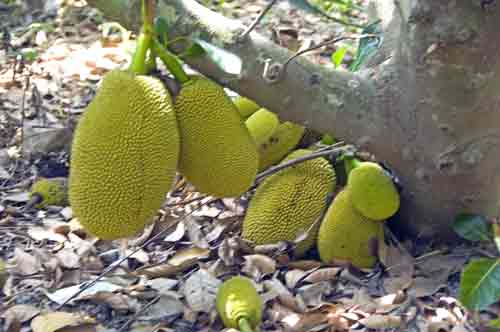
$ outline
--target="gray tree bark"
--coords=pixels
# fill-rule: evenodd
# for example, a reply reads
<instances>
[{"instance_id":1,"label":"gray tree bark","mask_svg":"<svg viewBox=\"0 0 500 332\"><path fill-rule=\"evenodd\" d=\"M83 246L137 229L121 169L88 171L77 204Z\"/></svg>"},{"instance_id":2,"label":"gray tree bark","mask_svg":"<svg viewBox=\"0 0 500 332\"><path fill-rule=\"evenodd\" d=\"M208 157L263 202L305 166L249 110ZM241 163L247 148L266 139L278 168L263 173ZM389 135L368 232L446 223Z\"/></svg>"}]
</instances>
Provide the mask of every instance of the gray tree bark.
<instances>
[{"instance_id":1,"label":"gray tree bark","mask_svg":"<svg viewBox=\"0 0 500 332\"><path fill-rule=\"evenodd\" d=\"M168 21L171 38L182 36L202 38L239 56L243 63L242 73L236 77L223 72L206 57L189 60L191 67L279 114L280 118L297 122L322 132L330 133L347 142L355 143L389 165L401 179L404 188L399 223L422 236L438 236L442 239L452 238L450 225L459 212L477 213L496 218L499 210L500 187L500 36L498 7L485 11L476 0L372 0L371 13L381 19L384 29L384 41L381 49L372 57L363 70L353 74L326 69L305 59L291 61L284 77L272 85L262 77L266 60L282 64L292 54L255 32L242 40L238 37L244 29L240 23L210 11L193 0L158 0L157 13ZM135 30L139 28L139 0L86 0L92 5L102 10L104 14ZM177 44L174 52L183 52L183 45Z\"/></svg>"}]
</instances>

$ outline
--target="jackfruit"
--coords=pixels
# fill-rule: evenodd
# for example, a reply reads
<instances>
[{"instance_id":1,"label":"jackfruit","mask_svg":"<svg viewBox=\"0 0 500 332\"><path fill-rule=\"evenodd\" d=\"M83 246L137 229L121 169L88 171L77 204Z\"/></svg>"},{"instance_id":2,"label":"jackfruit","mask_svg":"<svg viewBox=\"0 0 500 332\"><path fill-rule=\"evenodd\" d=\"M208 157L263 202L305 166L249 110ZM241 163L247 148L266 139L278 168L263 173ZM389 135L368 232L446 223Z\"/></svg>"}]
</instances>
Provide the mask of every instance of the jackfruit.
<instances>
[{"instance_id":1,"label":"jackfruit","mask_svg":"<svg viewBox=\"0 0 500 332\"><path fill-rule=\"evenodd\" d=\"M268 141L260 145L259 146L259 171L262 171L282 160L288 153L295 148L301 139L305 131L305 127L289 122L283 122L278 127Z\"/></svg>"},{"instance_id":2,"label":"jackfruit","mask_svg":"<svg viewBox=\"0 0 500 332\"><path fill-rule=\"evenodd\" d=\"M7 279L8 279L8 275L5 263L1 258L0 260L0 292L2 288L3 289L4 286Z\"/></svg>"},{"instance_id":3,"label":"jackfruit","mask_svg":"<svg viewBox=\"0 0 500 332\"><path fill-rule=\"evenodd\" d=\"M267 109L262 108L254 113L248 118L246 119L245 124L248 130L254 141L258 146L268 141L277 128L279 124L279 120L277 115L267 110Z\"/></svg>"},{"instance_id":4,"label":"jackfruit","mask_svg":"<svg viewBox=\"0 0 500 332\"><path fill-rule=\"evenodd\" d=\"M352 204L351 197L349 190L344 189L338 193L331 205L330 205L320 226L317 241L317 246L320 258L325 263L330 263L334 260L346 261L359 268L371 268L377 260L373 242L383 239L383 224L378 222L373 221L363 216L356 210Z\"/></svg>"},{"instance_id":5,"label":"jackfruit","mask_svg":"<svg viewBox=\"0 0 500 332\"><path fill-rule=\"evenodd\" d=\"M242 325L248 324L252 330L257 329L261 322L262 318L263 302L251 280L242 276L234 276L223 283L218 289L216 297L216 308L226 328L238 328L242 329Z\"/></svg>"},{"instance_id":6,"label":"jackfruit","mask_svg":"<svg viewBox=\"0 0 500 332\"><path fill-rule=\"evenodd\" d=\"M173 183L179 156L180 142L178 128L171 98L161 81L152 77L132 74L125 71L115 70L106 74L97 93L77 125L72 146L70 165L69 198L74 214L85 229L90 233L102 239L109 240L133 236L142 229L154 216L164 200Z\"/></svg>"},{"instance_id":7,"label":"jackfruit","mask_svg":"<svg viewBox=\"0 0 500 332\"><path fill-rule=\"evenodd\" d=\"M59 178L49 179L43 178L38 180L32 185L30 193L30 199L37 199L38 202L35 206L38 208L43 208L47 206L52 205L63 206L67 204L67 184L65 178Z\"/></svg>"},{"instance_id":8,"label":"jackfruit","mask_svg":"<svg viewBox=\"0 0 500 332\"><path fill-rule=\"evenodd\" d=\"M381 221L386 219L396 213L400 205L400 197L398 191L391 178L381 166L373 162L360 162L356 167L349 172L347 185L350 190L353 204L358 211L363 215L373 220L377 220Z\"/></svg>"},{"instance_id":9,"label":"jackfruit","mask_svg":"<svg viewBox=\"0 0 500 332\"><path fill-rule=\"evenodd\" d=\"M233 197L238 196L247 191L252 185L257 173L259 159L256 145L245 126L234 105L221 87L209 79L199 76L191 76L192 79L183 85L175 101L175 108L181 136L181 151L179 163L179 171L201 192L218 197Z\"/></svg>"},{"instance_id":10,"label":"jackfruit","mask_svg":"<svg viewBox=\"0 0 500 332\"><path fill-rule=\"evenodd\" d=\"M259 105L252 100L248 98L241 96L237 96L237 97L233 99L233 103L236 107L240 115L243 119L246 119L261 108Z\"/></svg>"},{"instance_id":11,"label":"jackfruit","mask_svg":"<svg viewBox=\"0 0 500 332\"><path fill-rule=\"evenodd\" d=\"M257 244L268 244L283 241L293 241L302 233L308 232L306 239L298 244L294 253L298 258L314 245L319 223L318 219L326 207L328 195L335 189L336 177L333 168L325 158L316 158L286 168L268 177L258 186L254 196L250 201L242 227L242 237ZM283 164L289 160L310 154L312 151L300 149L293 152L282 161ZM316 221L316 226L312 226Z\"/></svg>"}]
</instances>

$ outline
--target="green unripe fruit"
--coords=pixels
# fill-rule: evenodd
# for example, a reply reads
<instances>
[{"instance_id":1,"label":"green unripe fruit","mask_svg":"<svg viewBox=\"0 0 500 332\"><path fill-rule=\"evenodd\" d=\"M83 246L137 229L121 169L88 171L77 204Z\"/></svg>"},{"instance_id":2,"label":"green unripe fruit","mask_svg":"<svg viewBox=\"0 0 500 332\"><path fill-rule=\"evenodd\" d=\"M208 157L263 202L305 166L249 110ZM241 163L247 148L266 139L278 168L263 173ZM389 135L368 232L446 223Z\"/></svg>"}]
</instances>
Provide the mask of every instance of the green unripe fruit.
<instances>
[{"instance_id":1,"label":"green unripe fruit","mask_svg":"<svg viewBox=\"0 0 500 332\"><path fill-rule=\"evenodd\" d=\"M259 171L262 171L279 162L295 148L303 136L305 131L305 127L287 121L280 124L268 140L262 144L260 144L258 148L259 152Z\"/></svg>"},{"instance_id":2,"label":"green unripe fruit","mask_svg":"<svg viewBox=\"0 0 500 332\"><path fill-rule=\"evenodd\" d=\"M370 220L359 213L352 204L350 192L345 189L339 192L327 211L319 229L317 244L319 254L322 261L326 263L331 263L335 260L350 262L351 264L360 268L369 268L373 266L377 259L375 250L377 241L383 240L383 224Z\"/></svg>"},{"instance_id":3,"label":"green unripe fruit","mask_svg":"<svg viewBox=\"0 0 500 332\"><path fill-rule=\"evenodd\" d=\"M242 237L253 242L258 245L276 243L280 241L293 241L300 235L308 231L307 237L297 245L294 254L297 257L303 256L315 243L319 224L318 220L326 207L328 195L335 190L336 176L333 168L325 158L316 158L299 163L281 170L265 179L258 187L249 204L242 226ZM308 155L312 151L301 149L293 152L282 161L282 163Z\"/></svg>"},{"instance_id":4,"label":"green unripe fruit","mask_svg":"<svg viewBox=\"0 0 500 332\"><path fill-rule=\"evenodd\" d=\"M216 297L216 308L225 326L229 328L239 328L243 331L245 326L255 330L262 321L263 302L252 282L250 279L242 276L235 276L224 282L218 289ZM252 331L248 329L246 331Z\"/></svg>"},{"instance_id":5,"label":"green unripe fruit","mask_svg":"<svg viewBox=\"0 0 500 332\"><path fill-rule=\"evenodd\" d=\"M267 109L262 108L246 119L245 124L248 130L254 141L258 146L268 141L277 128L279 124L279 119L277 115L267 110Z\"/></svg>"},{"instance_id":6,"label":"green unripe fruit","mask_svg":"<svg viewBox=\"0 0 500 332\"><path fill-rule=\"evenodd\" d=\"M2 289L5 284L6 281L8 276L7 273L6 267L4 261L0 259L0 289Z\"/></svg>"},{"instance_id":7,"label":"green unripe fruit","mask_svg":"<svg viewBox=\"0 0 500 332\"><path fill-rule=\"evenodd\" d=\"M259 105L252 100L242 96L239 96L232 100L242 118L245 119L252 115L254 113L261 108Z\"/></svg>"},{"instance_id":8,"label":"green unripe fruit","mask_svg":"<svg viewBox=\"0 0 500 332\"><path fill-rule=\"evenodd\" d=\"M239 196L248 190L254 182L258 169L258 154L257 147L244 124L235 107L221 86L205 77L195 75L186 83L182 87L175 101L175 109L179 127L181 143L181 150L179 162L179 170L200 192L218 197L234 197Z\"/></svg>"},{"instance_id":9,"label":"green unripe fruit","mask_svg":"<svg viewBox=\"0 0 500 332\"><path fill-rule=\"evenodd\" d=\"M74 214L86 231L101 239L112 240L134 236L146 226L153 218L162 204L173 183L178 163L180 141L176 118L170 95L160 80L149 76L132 74L125 71L115 70L106 74L95 97L88 106L75 131L72 147L69 186L69 198Z\"/></svg>"},{"instance_id":10,"label":"green unripe fruit","mask_svg":"<svg viewBox=\"0 0 500 332\"><path fill-rule=\"evenodd\" d=\"M353 205L361 214L370 219L382 221L390 217L398 211L400 204L400 197L396 187L391 178L381 166L373 162L361 162L351 170L349 174L347 186L351 194Z\"/></svg>"},{"instance_id":11,"label":"green unripe fruit","mask_svg":"<svg viewBox=\"0 0 500 332\"><path fill-rule=\"evenodd\" d=\"M34 206L38 208L43 208L47 206L52 205L62 206L67 204L67 186L66 179L62 178L57 178L53 179L41 179L37 181L33 184L31 188L30 197L32 198L37 195L40 195L41 202Z\"/></svg>"}]
</instances>

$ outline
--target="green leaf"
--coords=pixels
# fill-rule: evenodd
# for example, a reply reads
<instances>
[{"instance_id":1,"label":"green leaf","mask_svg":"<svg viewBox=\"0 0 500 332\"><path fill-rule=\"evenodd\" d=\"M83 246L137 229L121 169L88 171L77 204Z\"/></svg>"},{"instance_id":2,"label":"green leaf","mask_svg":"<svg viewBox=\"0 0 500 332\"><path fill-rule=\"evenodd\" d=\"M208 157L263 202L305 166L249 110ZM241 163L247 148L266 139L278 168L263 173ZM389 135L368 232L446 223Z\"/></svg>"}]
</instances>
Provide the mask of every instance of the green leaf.
<instances>
[{"instance_id":1,"label":"green leaf","mask_svg":"<svg viewBox=\"0 0 500 332\"><path fill-rule=\"evenodd\" d=\"M473 242L480 241L484 241L491 240L491 227L488 221L483 217L479 215L469 214L460 214L455 220L452 226L454 231L463 238Z\"/></svg>"},{"instance_id":2,"label":"green leaf","mask_svg":"<svg viewBox=\"0 0 500 332\"><path fill-rule=\"evenodd\" d=\"M498 221L493 224L493 229L494 241L496 245L498 251L500 252L500 224L498 224Z\"/></svg>"},{"instance_id":3,"label":"green leaf","mask_svg":"<svg viewBox=\"0 0 500 332\"><path fill-rule=\"evenodd\" d=\"M183 57L200 57L206 54L206 52L204 48L198 43L195 42L184 52Z\"/></svg>"},{"instance_id":4,"label":"green leaf","mask_svg":"<svg viewBox=\"0 0 500 332\"><path fill-rule=\"evenodd\" d=\"M459 294L459 299L466 308L477 311L484 309L491 304L500 300L500 259L481 258L481 259L471 261L465 268L462 273L461 278Z\"/></svg>"},{"instance_id":5,"label":"green leaf","mask_svg":"<svg viewBox=\"0 0 500 332\"><path fill-rule=\"evenodd\" d=\"M340 66L343 60L347 50L347 48L343 47L341 47L334 52L331 57L332 62L336 68Z\"/></svg>"},{"instance_id":6,"label":"green leaf","mask_svg":"<svg viewBox=\"0 0 500 332\"><path fill-rule=\"evenodd\" d=\"M498 319L493 320L488 323L488 326L495 328L500 328L500 318L496 318Z\"/></svg>"},{"instance_id":7,"label":"green leaf","mask_svg":"<svg viewBox=\"0 0 500 332\"><path fill-rule=\"evenodd\" d=\"M156 19L155 17L154 28L155 32L158 39L161 44L164 45L167 43L168 39L168 25L166 20L162 17L157 17Z\"/></svg>"},{"instance_id":8,"label":"green leaf","mask_svg":"<svg viewBox=\"0 0 500 332\"><path fill-rule=\"evenodd\" d=\"M234 54L227 51L219 47L205 41L201 39L195 39L196 43L200 45L211 59L223 70L227 73L235 75L241 74L242 66L242 62L240 58Z\"/></svg>"},{"instance_id":9,"label":"green leaf","mask_svg":"<svg viewBox=\"0 0 500 332\"><path fill-rule=\"evenodd\" d=\"M372 53L376 52L380 47L382 43L382 31L381 27L380 20L378 20L367 26L362 30L362 34L372 34L378 36L361 38L359 44L358 50L355 59L351 65L349 70L353 72L358 70L360 67Z\"/></svg>"}]
</instances>

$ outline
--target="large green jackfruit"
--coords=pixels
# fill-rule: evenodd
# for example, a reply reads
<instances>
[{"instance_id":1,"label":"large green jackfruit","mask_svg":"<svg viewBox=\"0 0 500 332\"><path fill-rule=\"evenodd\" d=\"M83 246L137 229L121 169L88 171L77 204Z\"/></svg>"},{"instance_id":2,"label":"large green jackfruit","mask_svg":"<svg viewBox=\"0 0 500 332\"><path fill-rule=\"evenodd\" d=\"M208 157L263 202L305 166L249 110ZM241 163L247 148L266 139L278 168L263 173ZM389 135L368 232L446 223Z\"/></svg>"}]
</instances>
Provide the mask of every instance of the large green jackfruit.
<instances>
[{"instance_id":1,"label":"large green jackfruit","mask_svg":"<svg viewBox=\"0 0 500 332\"><path fill-rule=\"evenodd\" d=\"M190 81L182 87L175 101L175 106L181 137L181 152L179 164L180 172L201 192L218 197L233 197L238 196L247 191L254 182L258 167L258 155L257 148L244 123L234 105L221 87L209 79L199 76L192 76Z\"/></svg>"},{"instance_id":2,"label":"large green jackfruit","mask_svg":"<svg viewBox=\"0 0 500 332\"><path fill-rule=\"evenodd\" d=\"M249 204L243 224L242 237L258 244L268 244L283 241L293 241L301 234L309 231L307 238L298 244L295 252L295 256L301 256L314 245L319 224L319 218L326 207L328 195L334 190L336 183L336 177L333 168L325 158L316 158L286 168L266 178L258 187ZM296 150L287 157L283 162L310 154L310 150ZM315 227L310 227L316 222Z\"/></svg>"},{"instance_id":3,"label":"large green jackfruit","mask_svg":"<svg viewBox=\"0 0 500 332\"><path fill-rule=\"evenodd\" d=\"M349 172L348 181L347 185L351 193L353 205L363 215L373 220L377 220L382 221L390 217L398 211L400 204L400 197L397 189L391 178L379 164L372 162L359 162L361 163Z\"/></svg>"},{"instance_id":4,"label":"large green jackfruit","mask_svg":"<svg viewBox=\"0 0 500 332\"><path fill-rule=\"evenodd\" d=\"M328 209L321 223L318 234L317 243L318 252L322 261L326 263L330 263L334 260L344 261L349 262L360 268L369 268L373 266L377 259L374 245L375 241L380 241L383 237L383 224L378 222L373 221L361 215L354 207L351 200L351 196L349 191L345 189L338 193L334 200Z\"/></svg>"},{"instance_id":5,"label":"large green jackfruit","mask_svg":"<svg viewBox=\"0 0 500 332\"><path fill-rule=\"evenodd\" d=\"M242 96L238 96L232 100L237 109L240 115L243 119L246 119L261 108L259 105L252 100L248 98Z\"/></svg>"},{"instance_id":6,"label":"large green jackfruit","mask_svg":"<svg viewBox=\"0 0 500 332\"><path fill-rule=\"evenodd\" d=\"M152 77L136 75L123 71L116 70L108 73L104 78L95 97L88 106L76 129L72 147L69 186L69 199L75 215L86 230L97 237L109 240L133 236L142 229L154 216L160 207L172 185L178 161L180 145L179 134L171 97L160 81Z\"/></svg>"},{"instance_id":7,"label":"large green jackfruit","mask_svg":"<svg viewBox=\"0 0 500 332\"><path fill-rule=\"evenodd\" d=\"M253 114L245 120L245 124L247 128L255 143L259 146L267 142L276 130L279 125L279 119L276 114L271 112L266 109L262 108Z\"/></svg>"},{"instance_id":8,"label":"large green jackfruit","mask_svg":"<svg viewBox=\"0 0 500 332\"><path fill-rule=\"evenodd\" d=\"M305 127L289 122L285 122L280 124L271 137L267 141L259 146L259 171L262 171L279 162L297 146L303 135L305 130Z\"/></svg>"}]
</instances>

